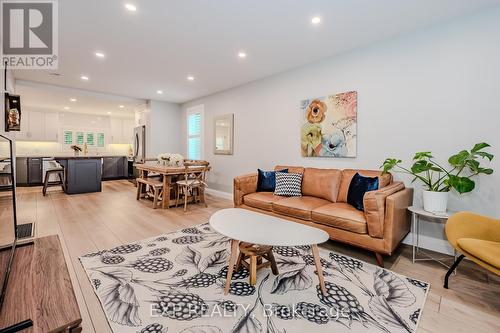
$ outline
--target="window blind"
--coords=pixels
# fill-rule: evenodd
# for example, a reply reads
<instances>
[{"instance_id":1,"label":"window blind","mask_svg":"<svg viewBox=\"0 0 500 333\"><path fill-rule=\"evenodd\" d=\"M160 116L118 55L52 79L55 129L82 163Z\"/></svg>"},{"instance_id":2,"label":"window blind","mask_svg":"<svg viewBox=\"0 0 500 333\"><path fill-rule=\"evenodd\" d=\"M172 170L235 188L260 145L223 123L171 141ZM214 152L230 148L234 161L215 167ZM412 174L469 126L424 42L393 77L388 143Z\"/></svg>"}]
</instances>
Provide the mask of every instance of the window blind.
<instances>
[{"instance_id":1,"label":"window blind","mask_svg":"<svg viewBox=\"0 0 500 333\"><path fill-rule=\"evenodd\" d=\"M201 131L202 116L201 113L192 113L188 115L188 159L202 159L201 152L202 148Z\"/></svg>"}]
</instances>

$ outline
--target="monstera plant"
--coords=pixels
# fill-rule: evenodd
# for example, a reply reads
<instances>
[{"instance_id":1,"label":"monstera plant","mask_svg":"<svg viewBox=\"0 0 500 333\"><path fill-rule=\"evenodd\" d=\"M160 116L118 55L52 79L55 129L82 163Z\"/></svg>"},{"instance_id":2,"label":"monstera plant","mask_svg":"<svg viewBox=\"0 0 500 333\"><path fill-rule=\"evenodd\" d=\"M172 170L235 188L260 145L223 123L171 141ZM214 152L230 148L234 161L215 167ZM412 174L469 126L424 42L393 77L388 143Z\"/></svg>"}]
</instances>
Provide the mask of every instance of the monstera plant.
<instances>
[{"instance_id":1,"label":"monstera plant","mask_svg":"<svg viewBox=\"0 0 500 333\"><path fill-rule=\"evenodd\" d=\"M383 171L385 173L392 171L400 172L412 175L414 177L412 182L419 180L424 184L424 209L429 211L440 212L446 210L447 197L447 193L452 189L461 194L473 191L475 187L475 182L473 178L481 174L489 175L493 173L493 169L484 167L480 164L482 160L492 161L494 155L484 150L491 146L485 142L476 144L470 151L463 150L451 156L448 160L449 166L445 167L437 162L431 152L417 152L414 157L412 166L407 168L402 165L402 160L393 158L387 158L382 165ZM437 193L444 193L440 195Z\"/></svg>"}]
</instances>

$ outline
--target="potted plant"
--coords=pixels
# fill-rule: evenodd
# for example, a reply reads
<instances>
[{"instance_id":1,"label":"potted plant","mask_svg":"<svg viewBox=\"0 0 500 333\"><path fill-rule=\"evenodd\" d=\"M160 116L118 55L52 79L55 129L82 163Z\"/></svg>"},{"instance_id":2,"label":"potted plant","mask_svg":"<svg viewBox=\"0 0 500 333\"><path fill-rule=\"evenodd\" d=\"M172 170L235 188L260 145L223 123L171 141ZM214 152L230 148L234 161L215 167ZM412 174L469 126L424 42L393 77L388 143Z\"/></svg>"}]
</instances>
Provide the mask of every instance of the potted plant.
<instances>
[{"instance_id":1,"label":"potted plant","mask_svg":"<svg viewBox=\"0 0 500 333\"><path fill-rule=\"evenodd\" d=\"M76 156L79 156L79 153L82 152L82 148L76 145L72 145L71 148L74 152L75 157Z\"/></svg>"},{"instance_id":2,"label":"potted plant","mask_svg":"<svg viewBox=\"0 0 500 333\"><path fill-rule=\"evenodd\" d=\"M456 154L449 157L448 162L450 166L447 168L436 162L431 152L417 152L413 159L413 165L408 169L401 165L402 160L393 158L387 158L382 165L384 174L392 170L412 175L414 177L412 182L419 180L424 184L423 199L424 210L431 212L445 212L447 208L448 192L452 189L461 194L471 192L475 187L474 177L481 174L489 175L493 173L493 169L481 167L480 159L485 159L492 161L494 155L485 151L490 145L486 143L478 143L469 151L463 150Z\"/></svg>"}]
</instances>

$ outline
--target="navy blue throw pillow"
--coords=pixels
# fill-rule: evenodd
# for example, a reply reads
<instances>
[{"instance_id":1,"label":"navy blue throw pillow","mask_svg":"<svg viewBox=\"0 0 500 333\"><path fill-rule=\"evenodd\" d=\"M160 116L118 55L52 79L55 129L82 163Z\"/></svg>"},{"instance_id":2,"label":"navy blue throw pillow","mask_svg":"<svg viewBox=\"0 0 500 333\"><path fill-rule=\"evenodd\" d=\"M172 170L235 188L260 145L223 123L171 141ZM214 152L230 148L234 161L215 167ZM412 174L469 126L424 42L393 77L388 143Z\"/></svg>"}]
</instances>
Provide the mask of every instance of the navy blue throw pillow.
<instances>
[{"instance_id":1,"label":"navy blue throw pillow","mask_svg":"<svg viewBox=\"0 0 500 333\"><path fill-rule=\"evenodd\" d=\"M275 175L276 171L264 171L260 169L258 169L258 175L257 192L274 192L275 190L276 183L276 179ZM285 170L279 170L279 172L281 172L288 173L288 169L283 169Z\"/></svg>"},{"instance_id":2,"label":"navy blue throw pillow","mask_svg":"<svg viewBox=\"0 0 500 333\"><path fill-rule=\"evenodd\" d=\"M353 177L350 183L347 199L347 203L355 207L357 210L364 211L363 198L365 193L369 191L373 191L378 189L379 185L379 181L378 177L366 177L362 176L357 172Z\"/></svg>"}]
</instances>

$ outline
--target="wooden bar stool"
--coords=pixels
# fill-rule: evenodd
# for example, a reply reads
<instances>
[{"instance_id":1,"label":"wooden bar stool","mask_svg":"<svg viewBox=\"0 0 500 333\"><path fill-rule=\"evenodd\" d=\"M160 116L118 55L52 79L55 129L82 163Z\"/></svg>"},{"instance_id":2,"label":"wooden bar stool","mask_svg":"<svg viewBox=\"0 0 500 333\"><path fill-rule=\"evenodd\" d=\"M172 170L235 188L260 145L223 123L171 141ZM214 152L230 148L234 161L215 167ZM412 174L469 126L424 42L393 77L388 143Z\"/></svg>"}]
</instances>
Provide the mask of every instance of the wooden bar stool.
<instances>
[{"instance_id":1,"label":"wooden bar stool","mask_svg":"<svg viewBox=\"0 0 500 333\"><path fill-rule=\"evenodd\" d=\"M236 271L239 271L242 265L248 269L250 273L250 285L256 285L257 272L259 269L271 266L272 271L275 276L279 274L278 270L272 250L273 246L267 246L259 245L243 242L239 244L240 253L236 265ZM249 262L245 261L249 258ZM263 261L264 258L267 261Z\"/></svg>"},{"instance_id":2,"label":"wooden bar stool","mask_svg":"<svg viewBox=\"0 0 500 333\"><path fill-rule=\"evenodd\" d=\"M61 165L57 164L59 166L52 168L46 170L45 174L44 185L42 190L43 196L46 196L47 190L48 187L53 186L61 186L64 192L65 190L66 192L65 175L64 169ZM59 180L60 181L49 181L50 176L54 174L58 176Z\"/></svg>"}]
</instances>

